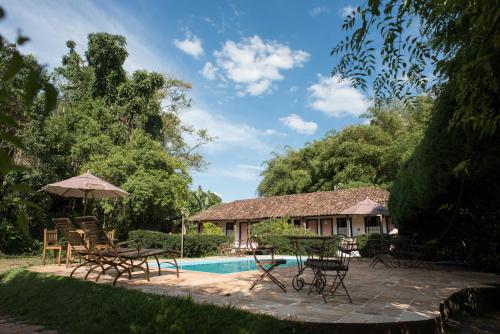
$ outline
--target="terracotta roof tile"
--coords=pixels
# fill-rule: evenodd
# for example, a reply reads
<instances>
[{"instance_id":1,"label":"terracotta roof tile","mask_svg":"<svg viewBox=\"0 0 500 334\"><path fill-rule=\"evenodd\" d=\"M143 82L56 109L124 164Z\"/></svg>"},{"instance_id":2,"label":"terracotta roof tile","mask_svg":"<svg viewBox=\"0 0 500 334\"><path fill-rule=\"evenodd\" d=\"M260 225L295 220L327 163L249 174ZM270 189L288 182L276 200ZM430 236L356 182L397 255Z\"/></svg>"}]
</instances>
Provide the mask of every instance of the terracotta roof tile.
<instances>
[{"instance_id":1,"label":"terracotta roof tile","mask_svg":"<svg viewBox=\"0 0 500 334\"><path fill-rule=\"evenodd\" d=\"M344 210L367 198L380 204L386 206L389 198L389 192L375 187L362 187L356 188L290 195L254 198L254 199L237 200L229 203L220 204L209 208L189 218L190 221L252 220L286 216L295 217L300 217L330 215L339 214Z\"/></svg>"}]
</instances>

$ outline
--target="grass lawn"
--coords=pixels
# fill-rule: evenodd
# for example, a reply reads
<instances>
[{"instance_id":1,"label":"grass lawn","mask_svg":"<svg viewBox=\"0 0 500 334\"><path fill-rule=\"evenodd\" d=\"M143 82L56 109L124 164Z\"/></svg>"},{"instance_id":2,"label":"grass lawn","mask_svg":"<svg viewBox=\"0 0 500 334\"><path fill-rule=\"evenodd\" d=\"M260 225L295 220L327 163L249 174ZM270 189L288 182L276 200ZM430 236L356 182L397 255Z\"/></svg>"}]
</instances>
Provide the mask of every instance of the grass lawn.
<instances>
[{"instance_id":1,"label":"grass lawn","mask_svg":"<svg viewBox=\"0 0 500 334\"><path fill-rule=\"evenodd\" d=\"M41 255L37 256L17 255L8 255L0 254L0 273L13 269L18 268L26 268L32 266L44 264ZM48 258L48 263L55 263L52 256Z\"/></svg>"},{"instance_id":2,"label":"grass lawn","mask_svg":"<svg viewBox=\"0 0 500 334\"><path fill-rule=\"evenodd\" d=\"M23 269L15 269L0 274L0 312L4 312L59 331L63 333L316 333L332 333L331 327L320 324L307 324L293 321L279 320L270 316L253 314L231 307L223 307L206 304L197 304L188 298L171 297L148 294L133 290L58 276L36 273Z\"/></svg>"}]
</instances>

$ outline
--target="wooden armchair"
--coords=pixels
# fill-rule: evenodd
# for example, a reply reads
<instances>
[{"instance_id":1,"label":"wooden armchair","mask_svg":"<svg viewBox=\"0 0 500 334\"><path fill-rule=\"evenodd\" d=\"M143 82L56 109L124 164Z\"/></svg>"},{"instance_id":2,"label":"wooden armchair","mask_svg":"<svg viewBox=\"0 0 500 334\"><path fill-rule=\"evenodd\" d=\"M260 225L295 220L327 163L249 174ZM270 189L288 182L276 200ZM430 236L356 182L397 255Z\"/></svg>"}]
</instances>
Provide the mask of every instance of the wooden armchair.
<instances>
[{"instance_id":1,"label":"wooden armchair","mask_svg":"<svg viewBox=\"0 0 500 334\"><path fill-rule=\"evenodd\" d=\"M59 244L58 239L58 235L57 230L54 230L44 229L43 251L43 264L46 265L46 262L47 250L53 250L58 252L58 265L62 264L61 263L61 258L62 246Z\"/></svg>"}]
</instances>

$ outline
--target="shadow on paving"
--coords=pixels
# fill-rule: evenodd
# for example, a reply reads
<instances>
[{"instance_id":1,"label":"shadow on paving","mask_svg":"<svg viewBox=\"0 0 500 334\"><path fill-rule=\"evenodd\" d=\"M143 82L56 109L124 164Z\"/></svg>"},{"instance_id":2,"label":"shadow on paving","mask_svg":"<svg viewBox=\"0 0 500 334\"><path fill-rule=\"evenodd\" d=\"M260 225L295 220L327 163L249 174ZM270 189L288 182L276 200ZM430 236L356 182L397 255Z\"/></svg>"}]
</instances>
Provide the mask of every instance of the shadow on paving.
<instances>
[{"instance_id":1,"label":"shadow on paving","mask_svg":"<svg viewBox=\"0 0 500 334\"><path fill-rule=\"evenodd\" d=\"M445 329L445 334L493 334L500 333L500 310L495 310L476 316L470 314L465 312L461 312L454 315L448 319Z\"/></svg>"}]
</instances>

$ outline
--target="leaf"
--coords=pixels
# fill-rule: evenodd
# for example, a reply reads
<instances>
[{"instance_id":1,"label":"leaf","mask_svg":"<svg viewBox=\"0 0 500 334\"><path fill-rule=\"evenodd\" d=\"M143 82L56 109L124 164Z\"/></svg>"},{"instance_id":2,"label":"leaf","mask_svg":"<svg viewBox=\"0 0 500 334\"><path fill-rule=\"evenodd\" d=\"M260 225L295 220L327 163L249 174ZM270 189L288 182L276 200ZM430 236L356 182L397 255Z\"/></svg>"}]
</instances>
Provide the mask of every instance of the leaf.
<instances>
[{"instance_id":1,"label":"leaf","mask_svg":"<svg viewBox=\"0 0 500 334\"><path fill-rule=\"evenodd\" d=\"M19 126L15 119L12 116L1 113L0 114L0 120L1 124L17 129Z\"/></svg>"},{"instance_id":2,"label":"leaf","mask_svg":"<svg viewBox=\"0 0 500 334\"><path fill-rule=\"evenodd\" d=\"M20 210L21 211L18 211L16 219L17 226L20 232L24 234L26 237L30 237L29 235L28 220L25 212Z\"/></svg>"},{"instance_id":3,"label":"leaf","mask_svg":"<svg viewBox=\"0 0 500 334\"><path fill-rule=\"evenodd\" d=\"M21 68L22 62L22 58L19 52L15 51L13 54L11 59L5 72L3 76L3 82L8 81L12 78L18 73Z\"/></svg>"},{"instance_id":4,"label":"leaf","mask_svg":"<svg viewBox=\"0 0 500 334\"><path fill-rule=\"evenodd\" d=\"M53 110L55 109L57 101L57 92L55 88L52 84L48 83L45 83L44 87L45 93L45 112L48 113Z\"/></svg>"},{"instance_id":5,"label":"leaf","mask_svg":"<svg viewBox=\"0 0 500 334\"><path fill-rule=\"evenodd\" d=\"M16 147L21 149L25 149L25 147L20 139L16 137L15 136L5 132L1 133L0 131L0 140L2 140L6 141L10 143Z\"/></svg>"}]
</instances>

